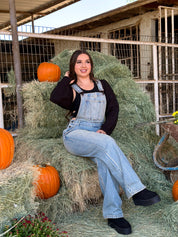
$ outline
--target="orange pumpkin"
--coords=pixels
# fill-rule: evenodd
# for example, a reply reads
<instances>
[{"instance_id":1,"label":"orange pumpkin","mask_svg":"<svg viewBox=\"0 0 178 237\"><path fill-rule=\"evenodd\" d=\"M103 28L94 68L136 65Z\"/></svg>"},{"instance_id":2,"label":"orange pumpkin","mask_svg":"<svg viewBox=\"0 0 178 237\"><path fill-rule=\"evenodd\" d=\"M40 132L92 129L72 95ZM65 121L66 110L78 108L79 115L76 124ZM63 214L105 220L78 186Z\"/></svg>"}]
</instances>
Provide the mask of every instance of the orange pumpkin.
<instances>
[{"instance_id":1,"label":"orange pumpkin","mask_svg":"<svg viewBox=\"0 0 178 237\"><path fill-rule=\"evenodd\" d=\"M38 177L36 182L32 183L35 187L35 192L36 196L42 199L47 199L57 194L58 191L60 187L60 180L58 172L53 166L47 165L42 166L38 165L37 166L40 172L39 177Z\"/></svg>"},{"instance_id":2,"label":"orange pumpkin","mask_svg":"<svg viewBox=\"0 0 178 237\"><path fill-rule=\"evenodd\" d=\"M175 181L174 185L173 183L172 193L174 201L177 201L178 199L178 180L176 181Z\"/></svg>"},{"instance_id":3,"label":"orange pumpkin","mask_svg":"<svg viewBox=\"0 0 178 237\"><path fill-rule=\"evenodd\" d=\"M39 80L41 82L47 81L50 82L57 82L60 78L61 74L61 70L59 66L55 64L46 62L41 63L38 67L37 72L38 81Z\"/></svg>"},{"instance_id":4,"label":"orange pumpkin","mask_svg":"<svg viewBox=\"0 0 178 237\"><path fill-rule=\"evenodd\" d=\"M8 167L11 163L13 159L14 155L15 146L14 144L14 140L11 134L11 133L6 130L2 128L0 128L0 169L4 169Z\"/></svg>"}]
</instances>

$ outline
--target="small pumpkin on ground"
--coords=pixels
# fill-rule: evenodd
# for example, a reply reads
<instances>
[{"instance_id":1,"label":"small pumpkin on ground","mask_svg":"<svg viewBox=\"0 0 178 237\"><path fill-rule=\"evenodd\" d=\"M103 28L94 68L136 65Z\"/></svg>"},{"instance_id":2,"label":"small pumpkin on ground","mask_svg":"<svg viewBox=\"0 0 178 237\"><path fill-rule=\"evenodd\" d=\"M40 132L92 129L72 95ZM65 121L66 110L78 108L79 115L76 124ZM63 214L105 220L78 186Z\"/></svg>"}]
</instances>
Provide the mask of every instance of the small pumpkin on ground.
<instances>
[{"instance_id":1,"label":"small pumpkin on ground","mask_svg":"<svg viewBox=\"0 0 178 237\"><path fill-rule=\"evenodd\" d=\"M61 70L59 66L55 64L47 62L44 62L42 63L38 66L37 73L38 80L41 82L47 81L50 82L57 82L60 78L61 74Z\"/></svg>"},{"instance_id":2,"label":"small pumpkin on ground","mask_svg":"<svg viewBox=\"0 0 178 237\"><path fill-rule=\"evenodd\" d=\"M0 169L4 169L8 167L11 163L13 159L14 155L15 146L13 137L10 132L2 128L0 128Z\"/></svg>"},{"instance_id":3,"label":"small pumpkin on ground","mask_svg":"<svg viewBox=\"0 0 178 237\"><path fill-rule=\"evenodd\" d=\"M174 201L177 201L178 199L178 180L176 181L175 181L174 185L173 183L172 193Z\"/></svg>"},{"instance_id":4,"label":"small pumpkin on ground","mask_svg":"<svg viewBox=\"0 0 178 237\"><path fill-rule=\"evenodd\" d=\"M39 169L40 173L38 178L33 184L35 188L35 192L36 196L42 199L47 199L56 195L60 187L60 179L58 171L52 166L48 165L44 164L46 165L38 165L34 166L37 167Z\"/></svg>"}]
</instances>

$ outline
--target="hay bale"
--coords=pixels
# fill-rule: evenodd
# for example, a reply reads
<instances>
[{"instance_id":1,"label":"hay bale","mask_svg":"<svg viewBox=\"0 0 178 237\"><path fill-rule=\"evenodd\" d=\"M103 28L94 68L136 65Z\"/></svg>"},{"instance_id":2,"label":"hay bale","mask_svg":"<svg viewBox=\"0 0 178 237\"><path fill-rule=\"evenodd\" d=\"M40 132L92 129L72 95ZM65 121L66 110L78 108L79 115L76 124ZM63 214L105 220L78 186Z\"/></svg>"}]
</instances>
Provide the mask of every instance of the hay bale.
<instances>
[{"instance_id":1,"label":"hay bale","mask_svg":"<svg viewBox=\"0 0 178 237\"><path fill-rule=\"evenodd\" d=\"M66 125L67 121L65 117L66 111L61 108L53 103L49 101L50 94L56 83L43 82L43 83L34 80L30 83L23 84L22 92L24 101L25 119L25 128L21 131L23 131L24 135L30 137L34 139L43 138L52 138L61 136L62 132Z\"/></svg>"},{"instance_id":2,"label":"hay bale","mask_svg":"<svg viewBox=\"0 0 178 237\"><path fill-rule=\"evenodd\" d=\"M14 96L15 98L16 94L16 87L15 78L15 74L12 68L11 69L7 74L8 83L11 85L6 88L4 88L4 92L5 96L10 97L10 96Z\"/></svg>"},{"instance_id":3,"label":"hay bale","mask_svg":"<svg viewBox=\"0 0 178 237\"><path fill-rule=\"evenodd\" d=\"M74 156L67 152L64 147L61 139L40 139L36 140L27 138L25 138L19 134L16 145L16 151L18 155L18 159L22 162L25 160L29 160L32 164L49 164L55 167L58 171L60 176L61 182L61 186L65 189L67 194L65 200L68 203L70 203L70 210L77 210L84 211L86 208L88 202L93 201L97 202L102 196L99 185L97 171L96 166L88 159ZM57 206L61 204L60 197L59 200L54 202L57 203ZM61 209L57 211L66 213L66 210L61 210ZM50 202L47 203L51 206ZM58 215L62 215L60 212Z\"/></svg>"},{"instance_id":4,"label":"hay bale","mask_svg":"<svg viewBox=\"0 0 178 237\"><path fill-rule=\"evenodd\" d=\"M38 176L38 173L33 166L31 162L26 161L24 162L14 162L6 169L0 171L0 211L1 215L0 216L0 231L5 225L10 224L10 221L14 218L20 218L27 215L30 213L35 214L39 206L35 199L34 190L32 185L32 181Z\"/></svg>"}]
</instances>

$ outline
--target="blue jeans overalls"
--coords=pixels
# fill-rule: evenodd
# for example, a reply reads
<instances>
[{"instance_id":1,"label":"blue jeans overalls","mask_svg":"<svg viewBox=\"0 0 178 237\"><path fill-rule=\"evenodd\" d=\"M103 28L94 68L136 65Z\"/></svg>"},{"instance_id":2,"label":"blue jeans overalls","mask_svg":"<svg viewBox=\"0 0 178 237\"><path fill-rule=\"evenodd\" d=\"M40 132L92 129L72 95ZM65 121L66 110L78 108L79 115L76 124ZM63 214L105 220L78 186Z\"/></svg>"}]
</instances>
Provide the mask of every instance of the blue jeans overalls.
<instances>
[{"instance_id":1,"label":"blue jeans overalls","mask_svg":"<svg viewBox=\"0 0 178 237\"><path fill-rule=\"evenodd\" d=\"M103 214L104 218L118 218L123 217L122 207L122 201L119 195L119 185L121 186L128 198L132 197L136 193L144 189L145 187L142 183L125 156L112 137L106 134L96 133L100 128L104 120L106 105L106 98L104 94L101 82L97 81L99 92L87 93L82 94L82 90L75 84L71 86L81 95L81 100L79 110L76 119L70 120L67 128L63 132L63 137L64 145L69 152L77 156L88 157L96 163L101 190L104 196L103 205Z\"/></svg>"}]
</instances>

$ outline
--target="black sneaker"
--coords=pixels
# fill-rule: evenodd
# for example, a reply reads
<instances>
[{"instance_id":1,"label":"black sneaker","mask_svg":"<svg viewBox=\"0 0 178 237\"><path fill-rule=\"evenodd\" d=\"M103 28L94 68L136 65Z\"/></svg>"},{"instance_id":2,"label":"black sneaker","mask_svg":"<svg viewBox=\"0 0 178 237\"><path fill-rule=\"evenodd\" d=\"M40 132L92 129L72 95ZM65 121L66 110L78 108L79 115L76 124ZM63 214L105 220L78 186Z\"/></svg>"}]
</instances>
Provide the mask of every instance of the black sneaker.
<instances>
[{"instance_id":1,"label":"black sneaker","mask_svg":"<svg viewBox=\"0 0 178 237\"><path fill-rule=\"evenodd\" d=\"M131 234L132 230L131 232L131 226L128 221L123 218L118 218L114 219L108 219L108 225L113 228L120 234L126 235Z\"/></svg>"},{"instance_id":2,"label":"black sneaker","mask_svg":"<svg viewBox=\"0 0 178 237\"><path fill-rule=\"evenodd\" d=\"M156 203L160 201L161 200L158 194L154 192L150 191L146 189L145 189L141 191L136 194L132 197L133 200L135 205L146 206L148 206Z\"/></svg>"}]
</instances>

